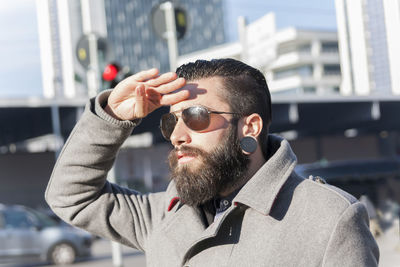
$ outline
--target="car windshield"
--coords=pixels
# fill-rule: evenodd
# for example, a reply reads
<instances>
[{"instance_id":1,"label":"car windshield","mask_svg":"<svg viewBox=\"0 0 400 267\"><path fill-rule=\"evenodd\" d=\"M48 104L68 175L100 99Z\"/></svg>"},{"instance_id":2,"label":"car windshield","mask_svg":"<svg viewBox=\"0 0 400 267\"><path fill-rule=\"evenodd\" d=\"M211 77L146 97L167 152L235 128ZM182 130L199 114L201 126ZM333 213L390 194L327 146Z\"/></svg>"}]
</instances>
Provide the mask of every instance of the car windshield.
<instances>
[{"instance_id":1,"label":"car windshield","mask_svg":"<svg viewBox=\"0 0 400 267\"><path fill-rule=\"evenodd\" d=\"M55 220L48 216L42 213L32 209L28 209L29 211L30 212L35 216L42 227L51 227L58 226L58 224Z\"/></svg>"}]
</instances>

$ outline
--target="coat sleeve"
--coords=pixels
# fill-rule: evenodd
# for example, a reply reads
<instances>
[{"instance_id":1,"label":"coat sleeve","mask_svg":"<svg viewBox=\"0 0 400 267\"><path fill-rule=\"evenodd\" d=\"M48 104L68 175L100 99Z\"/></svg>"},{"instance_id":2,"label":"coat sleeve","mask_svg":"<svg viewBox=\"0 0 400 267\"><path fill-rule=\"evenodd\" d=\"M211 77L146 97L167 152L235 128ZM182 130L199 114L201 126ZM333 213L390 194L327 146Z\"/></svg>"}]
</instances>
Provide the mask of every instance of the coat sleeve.
<instances>
[{"instance_id":1,"label":"coat sleeve","mask_svg":"<svg viewBox=\"0 0 400 267\"><path fill-rule=\"evenodd\" d=\"M363 204L358 201L347 208L340 218L330 238L324 257L322 266L326 267L343 266L378 266L379 256L379 249L369 229L369 221L367 212Z\"/></svg>"},{"instance_id":2,"label":"coat sleeve","mask_svg":"<svg viewBox=\"0 0 400 267\"><path fill-rule=\"evenodd\" d=\"M142 195L135 191L110 183L106 180L108 172L112 167L118 151L123 142L131 133L136 123L128 121L119 121L110 117L106 117L99 102L106 101L109 93L106 92L91 100L67 141L56 163L45 193L45 199L53 211L61 218L71 224L84 229L96 235L107 238L144 251L146 238L150 231L154 222L162 217L164 193ZM99 115L95 113L103 113Z\"/></svg>"}]
</instances>

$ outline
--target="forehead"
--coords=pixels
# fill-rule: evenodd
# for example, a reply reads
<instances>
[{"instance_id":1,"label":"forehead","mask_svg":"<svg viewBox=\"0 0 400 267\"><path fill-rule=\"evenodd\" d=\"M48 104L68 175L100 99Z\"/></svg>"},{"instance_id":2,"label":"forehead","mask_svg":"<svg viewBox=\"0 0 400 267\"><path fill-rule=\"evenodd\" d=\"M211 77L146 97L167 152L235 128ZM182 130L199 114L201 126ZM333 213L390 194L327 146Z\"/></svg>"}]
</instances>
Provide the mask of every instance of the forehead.
<instances>
[{"instance_id":1,"label":"forehead","mask_svg":"<svg viewBox=\"0 0 400 267\"><path fill-rule=\"evenodd\" d=\"M223 111L229 110L229 105L224 96L224 91L223 82L222 78L218 77L211 77L209 78L205 78L193 81L188 81L186 85L180 90L188 90L190 93L190 97L186 100L178 103L171 106L170 111L178 111L190 106L197 105L201 105L205 106L214 110Z\"/></svg>"}]
</instances>

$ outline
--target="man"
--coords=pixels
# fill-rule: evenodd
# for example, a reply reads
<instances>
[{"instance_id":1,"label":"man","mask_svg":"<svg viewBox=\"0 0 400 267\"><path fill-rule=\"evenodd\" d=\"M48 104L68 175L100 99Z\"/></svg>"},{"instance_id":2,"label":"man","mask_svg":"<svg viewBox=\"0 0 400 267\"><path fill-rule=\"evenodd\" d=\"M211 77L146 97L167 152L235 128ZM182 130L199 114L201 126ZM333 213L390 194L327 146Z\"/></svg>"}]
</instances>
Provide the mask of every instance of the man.
<instances>
[{"instance_id":1,"label":"man","mask_svg":"<svg viewBox=\"0 0 400 267\"><path fill-rule=\"evenodd\" d=\"M66 221L96 234L144 251L149 266L376 266L379 258L378 248L368 228L368 217L365 207L350 195L334 187L299 177L294 171L296 159L287 141L267 133L271 121L270 96L264 76L257 70L239 61L229 58L209 61L198 61L181 66L176 72L159 75L156 69L144 71L130 77L118 84L114 90L103 92L89 103L81 119L73 131L62 152L54 170L46 192L46 199L54 211ZM161 128L164 137L171 141L174 148L169 155L171 181L166 192L144 194L106 182L106 176L113 163L119 148L137 124L151 112L163 105L170 105L170 112L162 117Z\"/></svg>"}]
</instances>

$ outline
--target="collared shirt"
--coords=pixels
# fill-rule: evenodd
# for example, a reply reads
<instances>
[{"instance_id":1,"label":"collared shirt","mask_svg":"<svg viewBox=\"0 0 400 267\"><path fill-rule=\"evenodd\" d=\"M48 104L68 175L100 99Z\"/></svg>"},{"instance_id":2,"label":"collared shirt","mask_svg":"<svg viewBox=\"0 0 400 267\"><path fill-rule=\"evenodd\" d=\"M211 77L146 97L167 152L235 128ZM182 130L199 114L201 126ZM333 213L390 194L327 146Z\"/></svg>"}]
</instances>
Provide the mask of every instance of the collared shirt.
<instances>
[{"instance_id":1,"label":"collared shirt","mask_svg":"<svg viewBox=\"0 0 400 267\"><path fill-rule=\"evenodd\" d=\"M225 197L217 197L210 200L200 206L204 214L205 219L208 225L210 225L218 219L232 204L232 202L235 197L238 193L240 191L241 187L240 188L236 190L229 195Z\"/></svg>"}]
</instances>

